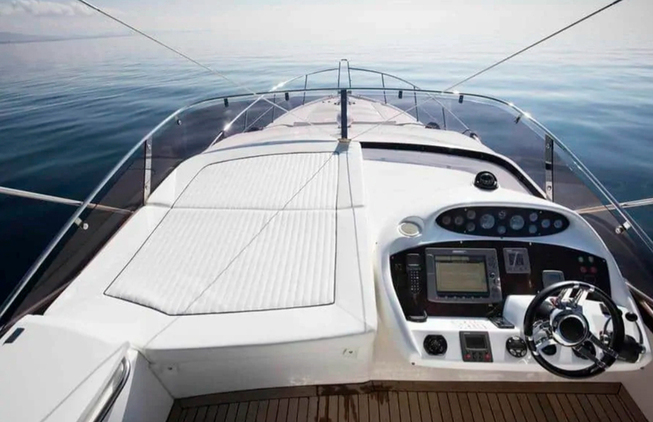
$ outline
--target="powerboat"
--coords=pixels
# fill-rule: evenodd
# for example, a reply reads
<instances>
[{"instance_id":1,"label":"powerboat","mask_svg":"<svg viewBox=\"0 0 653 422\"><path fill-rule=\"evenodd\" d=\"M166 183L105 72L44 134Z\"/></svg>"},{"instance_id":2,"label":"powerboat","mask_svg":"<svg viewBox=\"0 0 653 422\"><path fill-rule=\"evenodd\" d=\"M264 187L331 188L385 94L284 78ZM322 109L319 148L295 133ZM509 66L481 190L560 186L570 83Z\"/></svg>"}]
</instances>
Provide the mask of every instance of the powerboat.
<instances>
[{"instance_id":1,"label":"powerboat","mask_svg":"<svg viewBox=\"0 0 653 422\"><path fill-rule=\"evenodd\" d=\"M337 66L280 83L270 91L208 99L176 111L133 146L83 202L4 188L0 192L74 206L70 218L0 309L0 421L390 421L653 420L653 404L650 399L653 274L653 242L625 210L633 204L620 204L559 138L512 103L473 93L427 90L385 72L353 67L344 59Z\"/></svg>"}]
</instances>

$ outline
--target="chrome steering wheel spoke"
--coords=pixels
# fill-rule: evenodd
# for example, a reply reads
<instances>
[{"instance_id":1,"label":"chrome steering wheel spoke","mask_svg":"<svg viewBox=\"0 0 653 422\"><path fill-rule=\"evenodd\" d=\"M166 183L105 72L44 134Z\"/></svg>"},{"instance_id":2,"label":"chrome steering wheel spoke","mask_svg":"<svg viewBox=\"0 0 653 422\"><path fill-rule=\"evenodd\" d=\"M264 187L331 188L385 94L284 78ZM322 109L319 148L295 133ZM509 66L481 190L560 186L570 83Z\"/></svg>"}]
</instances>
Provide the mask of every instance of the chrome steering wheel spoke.
<instances>
[{"instance_id":1,"label":"chrome steering wheel spoke","mask_svg":"<svg viewBox=\"0 0 653 422\"><path fill-rule=\"evenodd\" d=\"M548 337L542 337L542 338L535 342L535 346L539 353L544 348L551 345L557 345L557 342L551 337L546 336Z\"/></svg>"},{"instance_id":2,"label":"chrome steering wheel spoke","mask_svg":"<svg viewBox=\"0 0 653 422\"><path fill-rule=\"evenodd\" d=\"M597 356L593 354L588 350L581 344L574 347L573 348L575 351L587 359L591 361L602 369L605 369L606 366L604 362L597 357Z\"/></svg>"},{"instance_id":3,"label":"chrome steering wheel spoke","mask_svg":"<svg viewBox=\"0 0 653 422\"><path fill-rule=\"evenodd\" d=\"M579 290L576 295L572 300L570 304L572 308L576 308L577 307L582 306L587 299L588 295L593 291L593 288L588 289L583 287L579 287Z\"/></svg>"},{"instance_id":4,"label":"chrome steering wheel spoke","mask_svg":"<svg viewBox=\"0 0 653 422\"><path fill-rule=\"evenodd\" d=\"M554 303L555 303L556 307L563 309L565 308L567 303L569 303L574 287L570 287L562 290L558 295Z\"/></svg>"},{"instance_id":5,"label":"chrome steering wheel spoke","mask_svg":"<svg viewBox=\"0 0 653 422\"><path fill-rule=\"evenodd\" d=\"M563 289L558 295L555 301L556 307L560 309L570 308L573 309L582 306L587 299L588 295L594 291L594 286L586 287L577 283L570 287ZM574 291L576 291L574 296Z\"/></svg>"},{"instance_id":6,"label":"chrome steering wheel spoke","mask_svg":"<svg viewBox=\"0 0 653 422\"><path fill-rule=\"evenodd\" d=\"M618 353L616 352L607 345L592 333L589 334L588 340L597 347L605 353L611 356L616 359L618 357ZM576 350L580 353L583 353L578 350Z\"/></svg>"}]
</instances>

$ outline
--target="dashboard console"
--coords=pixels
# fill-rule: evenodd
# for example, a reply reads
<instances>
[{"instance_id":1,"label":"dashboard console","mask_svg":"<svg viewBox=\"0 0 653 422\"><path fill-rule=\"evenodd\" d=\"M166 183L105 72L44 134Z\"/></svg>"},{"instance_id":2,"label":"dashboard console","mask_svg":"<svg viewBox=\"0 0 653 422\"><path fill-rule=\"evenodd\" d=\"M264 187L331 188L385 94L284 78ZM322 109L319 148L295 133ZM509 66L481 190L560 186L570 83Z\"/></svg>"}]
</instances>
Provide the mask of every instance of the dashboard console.
<instances>
[{"instance_id":1,"label":"dashboard console","mask_svg":"<svg viewBox=\"0 0 653 422\"><path fill-rule=\"evenodd\" d=\"M505 298L510 295L535 295L544 288L559 281L568 280L586 281L610 295L610 281L606 259L578 250L561 246L509 240L470 240L429 244L398 252L390 257L391 271L393 285L405 316L409 321L422 321L428 316L456 316L477 317L500 316Z\"/></svg>"}]
</instances>

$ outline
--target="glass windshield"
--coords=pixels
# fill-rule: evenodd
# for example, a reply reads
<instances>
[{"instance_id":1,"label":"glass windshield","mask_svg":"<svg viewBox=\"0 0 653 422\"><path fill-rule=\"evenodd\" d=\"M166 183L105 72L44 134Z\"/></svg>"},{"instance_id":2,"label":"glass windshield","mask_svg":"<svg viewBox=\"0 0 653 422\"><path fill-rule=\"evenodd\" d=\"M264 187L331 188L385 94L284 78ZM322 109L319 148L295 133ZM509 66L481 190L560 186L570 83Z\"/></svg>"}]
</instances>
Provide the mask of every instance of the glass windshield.
<instances>
[{"instance_id":1,"label":"glass windshield","mask_svg":"<svg viewBox=\"0 0 653 422\"><path fill-rule=\"evenodd\" d=\"M480 138L485 145L515 162L541 190L541 195L578 212L592 225L614 255L624 276L643 292L653 296L653 244L643 229L653 230L650 218L653 205L624 204L625 210L563 144L532 118L509 103L476 94L422 90L406 81L383 73L340 65L339 67L302 76L278 85L274 91L261 94L230 96L207 100L177 111L135 145L132 149L79 208L49 204L57 210L59 218L69 215L68 221L21 281L4 305L1 326L27 313L42 312L73 279L132 214L147 201L148 197L181 162L236 134L260 130L288 111L320 98L340 96L345 88L349 97L367 98L396 108L397 115L408 114L428 129L453 131ZM373 139L377 122L366 122L366 139ZM643 220L642 228L630 214ZM1 197L1 201L27 200Z\"/></svg>"}]
</instances>

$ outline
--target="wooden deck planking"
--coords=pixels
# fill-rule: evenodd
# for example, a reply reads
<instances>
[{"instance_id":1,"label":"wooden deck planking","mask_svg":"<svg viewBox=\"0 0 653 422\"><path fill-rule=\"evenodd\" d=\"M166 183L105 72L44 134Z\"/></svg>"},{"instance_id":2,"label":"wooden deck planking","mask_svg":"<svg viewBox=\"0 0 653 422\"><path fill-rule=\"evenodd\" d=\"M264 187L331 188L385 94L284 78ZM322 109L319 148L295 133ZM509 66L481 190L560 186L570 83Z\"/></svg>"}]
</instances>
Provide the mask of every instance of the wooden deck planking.
<instances>
[{"instance_id":1,"label":"wooden deck planking","mask_svg":"<svg viewBox=\"0 0 653 422\"><path fill-rule=\"evenodd\" d=\"M617 383L474 383L448 382L394 382L385 381L354 385L307 387L295 387L214 394L175 400L167 422L468 422L547 422L551 421L572 422L647 422L646 418L623 386Z\"/></svg>"}]
</instances>

